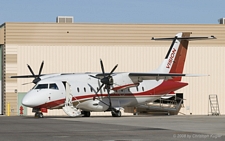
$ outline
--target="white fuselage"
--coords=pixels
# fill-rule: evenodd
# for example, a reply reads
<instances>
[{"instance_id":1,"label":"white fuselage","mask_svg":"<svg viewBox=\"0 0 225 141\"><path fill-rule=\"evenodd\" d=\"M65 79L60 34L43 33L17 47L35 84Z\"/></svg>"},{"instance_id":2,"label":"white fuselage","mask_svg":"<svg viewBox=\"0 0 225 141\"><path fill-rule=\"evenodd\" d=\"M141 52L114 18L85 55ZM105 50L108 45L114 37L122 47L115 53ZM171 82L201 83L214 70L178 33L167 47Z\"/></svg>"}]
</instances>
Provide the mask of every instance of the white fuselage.
<instances>
[{"instance_id":1,"label":"white fuselage","mask_svg":"<svg viewBox=\"0 0 225 141\"><path fill-rule=\"evenodd\" d=\"M31 90L27 93L22 102L24 106L35 108L45 108L49 109L60 108L65 104L65 96L66 98L65 90L64 81L70 84L71 93L73 97L72 99L74 107L87 111L106 111L109 107L109 101L107 92L103 87L96 96L96 92L99 88L101 84L98 79L93 78L89 76L90 74L67 74L63 75L59 74L42 80ZM137 86L136 82L135 85L129 77L127 77L127 73L121 73L118 75L113 76L114 82L113 86L111 88L110 94L112 106L116 108L134 106L145 103L153 101L159 98L164 95L169 93L186 85L187 83L168 81L158 80L160 81L152 80L142 80L144 81ZM57 85L57 89L53 88L49 88L54 85ZM39 87L40 85L44 85L40 88ZM119 78L123 76L123 79ZM43 86L47 84L47 87ZM94 100L93 97L97 97ZM96 74L91 74L92 75Z\"/></svg>"}]
</instances>

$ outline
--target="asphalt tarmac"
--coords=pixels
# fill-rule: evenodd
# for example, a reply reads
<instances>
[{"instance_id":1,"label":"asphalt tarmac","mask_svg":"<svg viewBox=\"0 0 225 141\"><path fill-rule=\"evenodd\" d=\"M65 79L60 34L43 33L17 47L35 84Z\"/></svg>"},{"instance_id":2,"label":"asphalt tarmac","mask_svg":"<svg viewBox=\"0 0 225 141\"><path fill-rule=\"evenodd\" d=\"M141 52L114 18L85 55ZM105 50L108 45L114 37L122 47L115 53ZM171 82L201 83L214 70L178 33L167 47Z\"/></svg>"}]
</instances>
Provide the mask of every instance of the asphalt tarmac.
<instances>
[{"instance_id":1,"label":"asphalt tarmac","mask_svg":"<svg viewBox=\"0 0 225 141\"><path fill-rule=\"evenodd\" d=\"M40 118L40 119L29 116L13 116L9 117L5 116L0 116L0 141L70 141L152 141L187 141L206 141L210 140L223 141L225 140L225 116L191 116L126 116L120 117L102 116L82 117L72 118L64 116L47 116L44 118Z\"/></svg>"}]
</instances>

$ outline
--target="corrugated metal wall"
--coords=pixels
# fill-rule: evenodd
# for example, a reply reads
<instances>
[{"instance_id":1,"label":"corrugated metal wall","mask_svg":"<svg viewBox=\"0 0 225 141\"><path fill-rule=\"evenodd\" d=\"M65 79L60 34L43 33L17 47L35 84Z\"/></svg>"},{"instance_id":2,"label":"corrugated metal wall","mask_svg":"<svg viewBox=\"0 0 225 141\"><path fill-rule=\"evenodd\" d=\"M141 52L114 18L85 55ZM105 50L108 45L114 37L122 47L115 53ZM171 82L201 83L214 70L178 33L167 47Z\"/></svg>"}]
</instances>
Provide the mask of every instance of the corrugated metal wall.
<instances>
[{"instance_id":1,"label":"corrugated metal wall","mask_svg":"<svg viewBox=\"0 0 225 141\"><path fill-rule=\"evenodd\" d=\"M120 64L116 72L126 71L133 72L147 72L158 67L164 58L167 51L171 43L166 41L154 41L150 40L152 36L159 37L170 37L181 31L186 31L193 32L193 36L206 36L213 35L217 37L217 40L195 41L190 43L184 73L210 74L210 77L186 78L182 79L190 85L178 91L184 93L185 103L185 107L180 111L186 114L208 114L208 95L213 93L218 94L221 111L222 114L225 114L225 104L223 76L224 68L223 64L225 47L225 31L224 25L156 25L147 24L145 25L115 24L67 24L45 23L6 23L6 76L13 75L31 74L25 64L30 64L33 70L37 73L41 63L44 59L45 63L43 73L79 72L100 72L99 58L103 59L106 71L110 71L116 64ZM16 103L15 89L19 92L26 92L33 86L32 84L22 85L24 83L33 81L30 79L6 79L6 89L7 101Z\"/></svg>"}]
</instances>

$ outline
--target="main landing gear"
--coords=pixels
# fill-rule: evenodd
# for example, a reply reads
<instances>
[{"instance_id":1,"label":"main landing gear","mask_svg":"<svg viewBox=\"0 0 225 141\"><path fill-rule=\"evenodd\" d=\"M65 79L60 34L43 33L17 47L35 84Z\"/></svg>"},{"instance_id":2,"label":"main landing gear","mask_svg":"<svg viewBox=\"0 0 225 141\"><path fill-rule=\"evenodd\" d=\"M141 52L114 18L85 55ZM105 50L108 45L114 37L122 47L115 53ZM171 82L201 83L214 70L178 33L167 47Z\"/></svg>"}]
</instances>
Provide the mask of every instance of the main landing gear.
<instances>
[{"instance_id":1,"label":"main landing gear","mask_svg":"<svg viewBox=\"0 0 225 141\"><path fill-rule=\"evenodd\" d=\"M83 117L90 117L91 113L90 115L90 111L81 111L81 114L83 114Z\"/></svg>"},{"instance_id":2,"label":"main landing gear","mask_svg":"<svg viewBox=\"0 0 225 141\"><path fill-rule=\"evenodd\" d=\"M42 112L38 111L37 113L36 111L34 117L37 118L43 118L44 117Z\"/></svg>"},{"instance_id":3,"label":"main landing gear","mask_svg":"<svg viewBox=\"0 0 225 141\"><path fill-rule=\"evenodd\" d=\"M112 117L121 117L121 111L117 110L119 111L115 111L113 110L111 111Z\"/></svg>"}]
</instances>

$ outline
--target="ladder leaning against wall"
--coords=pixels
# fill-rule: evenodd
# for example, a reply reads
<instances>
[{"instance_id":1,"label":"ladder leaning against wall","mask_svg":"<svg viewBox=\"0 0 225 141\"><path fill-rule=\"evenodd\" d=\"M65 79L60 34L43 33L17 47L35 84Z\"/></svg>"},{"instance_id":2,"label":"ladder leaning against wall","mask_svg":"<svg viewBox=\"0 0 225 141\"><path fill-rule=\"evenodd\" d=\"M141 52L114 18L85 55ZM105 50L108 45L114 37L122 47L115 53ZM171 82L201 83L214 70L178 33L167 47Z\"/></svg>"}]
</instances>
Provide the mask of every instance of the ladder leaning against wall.
<instances>
[{"instance_id":1,"label":"ladder leaning against wall","mask_svg":"<svg viewBox=\"0 0 225 141\"><path fill-rule=\"evenodd\" d=\"M212 114L210 115L216 115L216 116L220 115L219 105L218 100L218 98L216 94L212 94L210 95L209 96L209 102L208 111L208 115Z\"/></svg>"}]
</instances>

